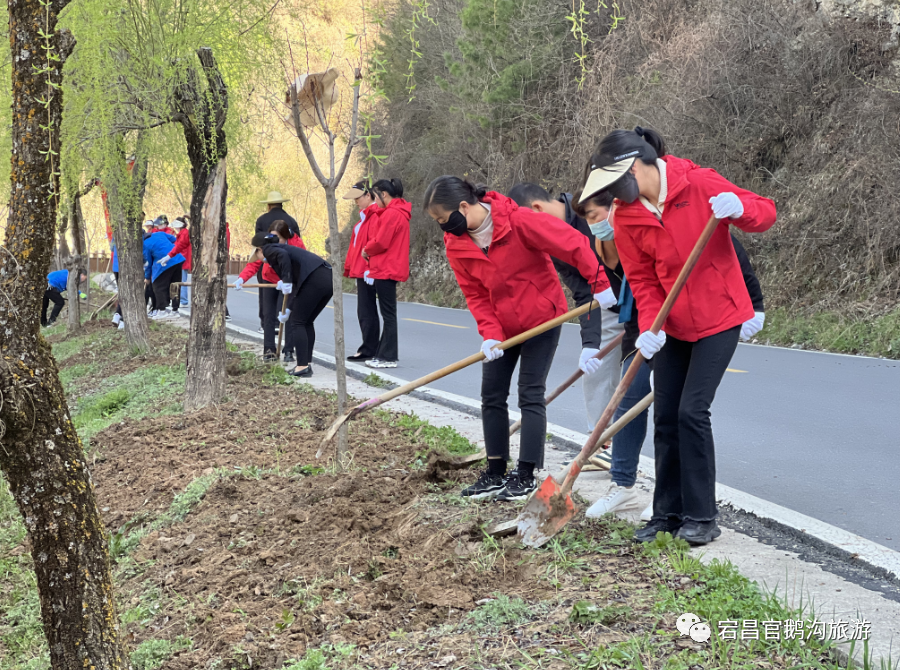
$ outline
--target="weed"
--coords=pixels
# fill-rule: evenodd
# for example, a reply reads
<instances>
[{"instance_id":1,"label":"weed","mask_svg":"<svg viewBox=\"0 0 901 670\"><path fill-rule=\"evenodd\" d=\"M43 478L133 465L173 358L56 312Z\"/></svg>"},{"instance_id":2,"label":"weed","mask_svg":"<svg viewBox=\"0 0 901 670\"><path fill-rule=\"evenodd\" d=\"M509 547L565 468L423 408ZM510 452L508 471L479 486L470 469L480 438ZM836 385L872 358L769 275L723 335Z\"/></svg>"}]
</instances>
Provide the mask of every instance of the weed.
<instances>
[{"instance_id":1,"label":"weed","mask_svg":"<svg viewBox=\"0 0 901 670\"><path fill-rule=\"evenodd\" d=\"M401 428L409 435L428 448L417 453L416 458L421 459L431 450L436 450L452 455L469 455L480 451L473 443L450 426L435 427L412 414L402 414L394 418L393 425Z\"/></svg>"},{"instance_id":2,"label":"weed","mask_svg":"<svg viewBox=\"0 0 901 670\"><path fill-rule=\"evenodd\" d=\"M158 586L154 584L150 579L144 582L143 587L138 596L136 604L121 614L121 621L124 625L136 623L142 626L146 626L160 610L162 595Z\"/></svg>"},{"instance_id":3,"label":"weed","mask_svg":"<svg viewBox=\"0 0 901 670\"><path fill-rule=\"evenodd\" d=\"M632 612L631 606L623 605L612 605L605 607L600 607L596 604L588 601L577 601L573 606L569 619L574 623L589 624L600 624L608 626L619 621L625 621Z\"/></svg>"},{"instance_id":4,"label":"weed","mask_svg":"<svg viewBox=\"0 0 901 670\"><path fill-rule=\"evenodd\" d=\"M322 603L323 599L317 592L325 580L316 579L311 583L307 583L303 577L297 579L293 579L283 583L277 595L282 595L286 594L296 596L298 607L302 610L307 611L311 611L315 609Z\"/></svg>"},{"instance_id":5,"label":"weed","mask_svg":"<svg viewBox=\"0 0 901 670\"><path fill-rule=\"evenodd\" d=\"M263 376L263 383L266 385L288 385L293 384L294 378L280 365L270 365L267 371Z\"/></svg>"},{"instance_id":6,"label":"weed","mask_svg":"<svg viewBox=\"0 0 901 670\"><path fill-rule=\"evenodd\" d=\"M147 640L136 647L131 655L132 664L135 670L155 670L163 665L175 652L192 648L194 642L189 638L180 636L173 641L157 639Z\"/></svg>"},{"instance_id":7,"label":"weed","mask_svg":"<svg viewBox=\"0 0 901 670\"><path fill-rule=\"evenodd\" d=\"M899 359L899 307L876 319L862 319L849 317L837 312L822 312L811 315L800 314L786 307L767 309L765 327L756 338L761 341L785 345L797 344L807 348L820 349L845 353L855 353Z\"/></svg>"},{"instance_id":8,"label":"weed","mask_svg":"<svg viewBox=\"0 0 901 670\"><path fill-rule=\"evenodd\" d=\"M305 465L297 464L289 471L289 476L314 476L322 474L325 472L325 468L306 464Z\"/></svg>"},{"instance_id":9,"label":"weed","mask_svg":"<svg viewBox=\"0 0 901 670\"><path fill-rule=\"evenodd\" d=\"M292 625L295 620L294 614L289 609L283 609L280 619L275 625L276 631L279 632L285 632Z\"/></svg>"},{"instance_id":10,"label":"weed","mask_svg":"<svg viewBox=\"0 0 901 670\"><path fill-rule=\"evenodd\" d=\"M383 573L381 564L376 560L371 560L368 565L365 575L366 578L371 581L374 581L380 577Z\"/></svg>"},{"instance_id":11,"label":"weed","mask_svg":"<svg viewBox=\"0 0 901 670\"><path fill-rule=\"evenodd\" d=\"M390 546L382 552L382 556L392 559L397 559L400 554L399 548L394 546Z\"/></svg>"},{"instance_id":12,"label":"weed","mask_svg":"<svg viewBox=\"0 0 901 670\"><path fill-rule=\"evenodd\" d=\"M304 655L303 659L299 660L294 659L287 661L284 670L330 670L329 661L332 660L340 661L346 659L352 655L355 649L354 645L338 643L334 645L324 645L318 649L310 650Z\"/></svg>"},{"instance_id":13,"label":"weed","mask_svg":"<svg viewBox=\"0 0 901 670\"><path fill-rule=\"evenodd\" d=\"M493 599L469 613L466 617L479 628L489 628L495 630L505 627L519 625L533 616L533 608L520 598L511 598L503 594L495 593Z\"/></svg>"},{"instance_id":14,"label":"weed","mask_svg":"<svg viewBox=\"0 0 901 670\"><path fill-rule=\"evenodd\" d=\"M482 572L487 572L493 569L499 557L503 556L504 550L499 541L495 538L485 534L481 545L473 558L478 570Z\"/></svg>"},{"instance_id":15,"label":"weed","mask_svg":"<svg viewBox=\"0 0 901 670\"><path fill-rule=\"evenodd\" d=\"M363 380L363 382L370 386L378 388L387 388L393 385L392 383L373 372L367 375Z\"/></svg>"}]
</instances>

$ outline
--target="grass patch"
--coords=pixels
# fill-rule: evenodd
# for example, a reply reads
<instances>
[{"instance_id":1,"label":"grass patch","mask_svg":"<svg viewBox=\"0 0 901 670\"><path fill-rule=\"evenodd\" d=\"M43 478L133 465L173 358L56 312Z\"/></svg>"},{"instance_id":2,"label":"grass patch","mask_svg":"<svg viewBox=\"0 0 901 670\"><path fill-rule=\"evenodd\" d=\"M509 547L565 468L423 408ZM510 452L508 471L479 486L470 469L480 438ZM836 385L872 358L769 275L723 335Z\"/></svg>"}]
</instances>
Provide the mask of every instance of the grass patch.
<instances>
[{"instance_id":1,"label":"grass patch","mask_svg":"<svg viewBox=\"0 0 901 670\"><path fill-rule=\"evenodd\" d=\"M363 382L370 386L378 388L387 388L391 386L391 382L388 381L373 372L367 375L363 380Z\"/></svg>"},{"instance_id":2,"label":"grass patch","mask_svg":"<svg viewBox=\"0 0 901 670\"><path fill-rule=\"evenodd\" d=\"M494 630L518 625L528 620L534 616L534 608L520 598L512 598L500 593L494 593L494 599L469 613L468 620L480 630L486 628Z\"/></svg>"},{"instance_id":3,"label":"grass patch","mask_svg":"<svg viewBox=\"0 0 901 670\"><path fill-rule=\"evenodd\" d=\"M853 354L861 354L895 359L899 359L899 307L876 319L857 319L829 311L811 315L797 315L787 308L774 308L766 312L765 327L757 337L758 341L787 346L797 344L806 348Z\"/></svg>"},{"instance_id":4,"label":"grass patch","mask_svg":"<svg viewBox=\"0 0 901 670\"><path fill-rule=\"evenodd\" d=\"M309 650L301 660L292 659L286 662L283 670L330 670L334 667L332 664L346 660L354 654L355 649L354 645L341 643L334 645L324 645L318 649Z\"/></svg>"},{"instance_id":5,"label":"grass patch","mask_svg":"<svg viewBox=\"0 0 901 670\"><path fill-rule=\"evenodd\" d=\"M401 414L393 417L386 412L385 416L393 425L401 428L413 438L427 448L417 453L417 458L421 458L431 450L435 450L456 456L463 456L476 453L480 450L469 440L454 429L448 426L436 427L412 414Z\"/></svg>"},{"instance_id":6,"label":"grass patch","mask_svg":"<svg viewBox=\"0 0 901 670\"><path fill-rule=\"evenodd\" d=\"M174 640L153 639L145 641L136 647L131 654L132 665L137 670L158 670L175 652L190 649L193 645L192 639L180 636Z\"/></svg>"},{"instance_id":7,"label":"grass patch","mask_svg":"<svg viewBox=\"0 0 901 670\"><path fill-rule=\"evenodd\" d=\"M73 424L86 447L94 435L126 417L138 419L153 415L177 413L181 410L180 398L184 391L185 377L185 368L180 366L151 365L126 375L108 377L103 384L103 389L94 394L78 399L74 408L71 408ZM172 398L170 403L161 402L166 398ZM70 383L78 378L77 374L71 379ZM92 366L84 366L85 371Z\"/></svg>"},{"instance_id":8,"label":"grass patch","mask_svg":"<svg viewBox=\"0 0 901 670\"><path fill-rule=\"evenodd\" d=\"M20 549L26 538L26 529L4 478L0 475L0 574L3 578L0 588L0 652L0 670L49 670L50 666L48 651L42 625L36 579L30 555ZM14 549L18 555L11 555Z\"/></svg>"}]
</instances>

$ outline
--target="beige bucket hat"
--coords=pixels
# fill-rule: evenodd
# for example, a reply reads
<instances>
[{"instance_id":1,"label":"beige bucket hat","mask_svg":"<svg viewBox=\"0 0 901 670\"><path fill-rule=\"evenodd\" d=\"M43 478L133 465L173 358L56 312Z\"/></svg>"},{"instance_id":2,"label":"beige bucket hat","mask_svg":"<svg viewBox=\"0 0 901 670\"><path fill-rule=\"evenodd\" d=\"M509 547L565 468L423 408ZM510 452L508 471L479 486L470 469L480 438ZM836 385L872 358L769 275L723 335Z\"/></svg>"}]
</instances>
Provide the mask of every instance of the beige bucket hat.
<instances>
[{"instance_id":1,"label":"beige bucket hat","mask_svg":"<svg viewBox=\"0 0 901 670\"><path fill-rule=\"evenodd\" d=\"M265 204L278 204L291 201L289 198L284 198L280 192L274 190L269 192L268 197L265 199L258 202Z\"/></svg>"}]
</instances>

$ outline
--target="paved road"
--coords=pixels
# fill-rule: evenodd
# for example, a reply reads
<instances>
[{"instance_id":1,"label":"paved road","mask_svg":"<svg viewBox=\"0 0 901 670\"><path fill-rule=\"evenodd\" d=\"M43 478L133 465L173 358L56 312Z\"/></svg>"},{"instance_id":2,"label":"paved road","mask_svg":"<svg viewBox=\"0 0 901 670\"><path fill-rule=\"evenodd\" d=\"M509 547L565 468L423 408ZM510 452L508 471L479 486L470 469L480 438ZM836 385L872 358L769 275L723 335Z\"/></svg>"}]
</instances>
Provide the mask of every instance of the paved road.
<instances>
[{"instance_id":1,"label":"paved road","mask_svg":"<svg viewBox=\"0 0 901 670\"><path fill-rule=\"evenodd\" d=\"M717 448L718 482L855 533L890 548L899 550L899 403L899 362L748 345L739 346L712 409ZM389 373L409 381L478 351L481 341L470 312L412 303L399 303L400 365ZM587 429L580 385L570 388L548 408L550 422L585 433ZM580 348L578 325L566 324L549 378L549 389L558 385L577 367ZM237 293L230 291L228 301L235 325L254 330L259 327L256 292L247 290ZM475 365L436 382L432 387L475 399L479 397L481 366ZM345 295L347 353L355 352L361 341L356 316L356 295ZM316 350L334 355L331 308L318 319ZM653 457L653 446L649 435L643 453ZM516 408L516 397L511 397L510 406Z\"/></svg>"}]
</instances>

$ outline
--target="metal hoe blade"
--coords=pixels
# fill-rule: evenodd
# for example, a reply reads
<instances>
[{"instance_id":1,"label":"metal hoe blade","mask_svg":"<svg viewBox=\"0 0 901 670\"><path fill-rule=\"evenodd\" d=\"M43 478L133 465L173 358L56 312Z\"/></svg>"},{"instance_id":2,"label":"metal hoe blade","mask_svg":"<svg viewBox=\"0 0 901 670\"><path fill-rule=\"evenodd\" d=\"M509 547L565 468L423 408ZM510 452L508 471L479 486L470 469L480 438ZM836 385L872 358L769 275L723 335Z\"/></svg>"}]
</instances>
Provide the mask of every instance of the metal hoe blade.
<instances>
[{"instance_id":1,"label":"metal hoe blade","mask_svg":"<svg viewBox=\"0 0 901 670\"><path fill-rule=\"evenodd\" d=\"M574 516L576 509L571 497L568 493L564 496L561 495L561 486L549 475L522 510L518 518L517 531L519 540L527 547L536 548L543 546Z\"/></svg>"}]
</instances>

